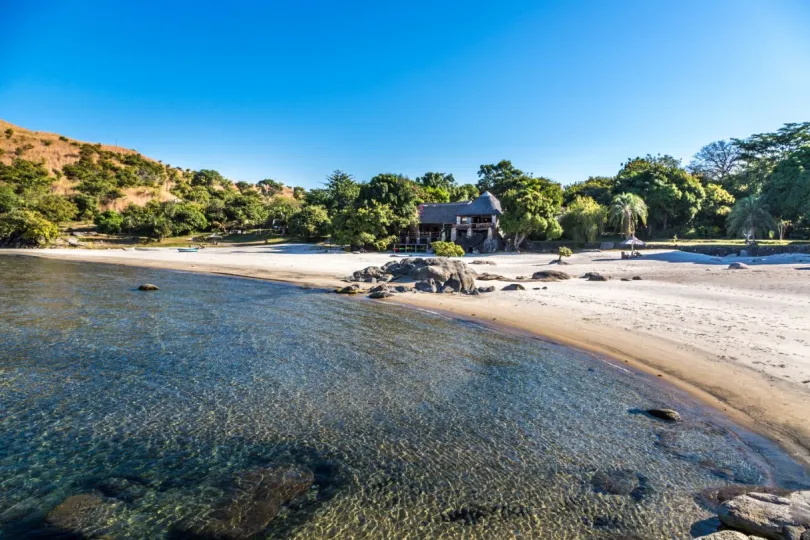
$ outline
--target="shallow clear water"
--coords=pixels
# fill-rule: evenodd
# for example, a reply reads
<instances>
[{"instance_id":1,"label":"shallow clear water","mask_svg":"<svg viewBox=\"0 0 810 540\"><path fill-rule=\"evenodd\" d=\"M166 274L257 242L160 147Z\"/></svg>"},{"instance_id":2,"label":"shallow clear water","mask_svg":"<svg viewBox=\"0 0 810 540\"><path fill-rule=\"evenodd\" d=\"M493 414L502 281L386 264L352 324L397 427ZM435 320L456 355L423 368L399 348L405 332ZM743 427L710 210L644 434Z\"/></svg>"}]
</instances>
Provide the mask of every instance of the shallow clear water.
<instances>
[{"instance_id":1,"label":"shallow clear water","mask_svg":"<svg viewBox=\"0 0 810 540\"><path fill-rule=\"evenodd\" d=\"M118 538L181 537L184 524L205 522L227 494L227 483L238 473L272 465L297 464L316 472L313 488L281 510L262 537L622 538L689 538L693 524L712 516L694 501L700 489L733 482L807 485L807 474L762 439L734 427L676 391L648 377L576 351L437 315L380 303L265 282L173 272L0 256L0 537L49 536L43 517L69 495L97 492L108 498L103 518L79 533ZM675 406L687 421L671 426L633 411L655 406ZM638 488L625 495L599 492L597 478L618 473ZM162 290L145 294L134 289L143 282L157 283Z\"/></svg>"}]
</instances>

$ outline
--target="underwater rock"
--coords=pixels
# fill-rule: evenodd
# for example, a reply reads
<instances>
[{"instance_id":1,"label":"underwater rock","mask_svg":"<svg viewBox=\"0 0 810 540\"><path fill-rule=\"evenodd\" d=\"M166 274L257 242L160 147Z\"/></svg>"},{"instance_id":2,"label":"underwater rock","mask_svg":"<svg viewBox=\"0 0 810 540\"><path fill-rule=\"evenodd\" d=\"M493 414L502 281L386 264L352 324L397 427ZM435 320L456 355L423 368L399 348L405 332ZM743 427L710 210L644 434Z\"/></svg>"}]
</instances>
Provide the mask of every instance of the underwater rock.
<instances>
[{"instance_id":1,"label":"underwater rock","mask_svg":"<svg viewBox=\"0 0 810 540\"><path fill-rule=\"evenodd\" d=\"M159 287L153 284L145 283L147 284L141 284L138 288L138 290L143 291L155 291L160 290Z\"/></svg>"},{"instance_id":2,"label":"underwater rock","mask_svg":"<svg viewBox=\"0 0 810 540\"><path fill-rule=\"evenodd\" d=\"M445 522L464 522L465 525L474 525L482 519L497 520L502 520L517 517L522 517L529 516L532 512L527 508L521 505L497 504L488 506L475 504L471 504L442 514L441 520Z\"/></svg>"},{"instance_id":3,"label":"underwater rock","mask_svg":"<svg viewBox=\"0 0 810 540\"><path fill-rule=\"evenodd\" d=\"M548 282L566 280L571 279L571 276L565 272L554 270L545 270L543 271L536 272L532 275L532 279L544 282Z\"/></svg>"},{"instance_id":4,"label":"underwater rock","mask_svg":"<svg viewBox=\"0 0 810 540\"><path fill-rule=\"evenodd\" d=\"M315 480L311 469L290 465L248 471L236 478L230 490L230 499L224 502L214 513L213 518L198 526L192 526L184 532L203 537L232 540L249 538L263 531L276 516L282 504L286 503L308 490Z\"/></svg>"},{"instance_id":5,"label":"underwater rock","mask_svg":"<svg viewBox=\"0 0 810 540\"><path fill-rule=\"evenodd\" d=\"M646 412L653 417L672 422L677 422L681 421L681 417L679 413L673 409L665 408L659 409L648 409Z\"/></svg>"},{"instance_id":6,"label":"underwater rock","mask_svg":"<svg viewBox=\"0 0 810 540\"><path fill-rule=\"evenodd\" d=\"M595 473L591 479L591 484L594 492L603 494L618 495L630 495L639 485L639 480L635 472L630 470L613 470L611 471L599 471Z\"/></svg>"},{"instance_id":7,"label":"underwater rock","mask_svg":"<svg viewBox=\"0 0 810 540\"><path fill-rule=\"evenodd\" d=\"M92 538L101 536L104 532L103 525L106 521L106 516L115 508L117 504L97 494L91 493L85 493L68 497L47 514L45 521L48 525L61 531L83 538Z\"/></svg>"}]
</instances>

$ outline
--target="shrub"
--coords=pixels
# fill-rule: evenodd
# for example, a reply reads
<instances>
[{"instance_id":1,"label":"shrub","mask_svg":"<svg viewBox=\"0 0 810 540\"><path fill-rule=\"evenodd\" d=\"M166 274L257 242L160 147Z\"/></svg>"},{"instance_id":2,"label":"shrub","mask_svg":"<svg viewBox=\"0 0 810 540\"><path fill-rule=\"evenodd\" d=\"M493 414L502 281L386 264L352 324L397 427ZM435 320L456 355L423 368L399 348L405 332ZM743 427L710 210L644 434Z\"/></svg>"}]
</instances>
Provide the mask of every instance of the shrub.
<instances>
[{"instance_id":1,"label":"shrub","mask_svg":"<svg viewBox=\"0 0 810 540\"><path fill-rule=\"evenodd\" d=\"M41 142L43 145L47 147L53 144L53 142L52 140L42 139Z\"/></svg>"},{"instance_id":2,"label":"shrub","mask_svg":"<svg viewBox=\"0 0 810 540\"><path fill-rule=\"evenodd\" d=\"M4 131L4 132L7 139L10 139L13 135L14 134L14 130L11 128L9 128Z\"/></svg>"},{"instance_id":3,"label":"shrub","mask_svg":"<svg viewBox=\"0 0 810 540\"><path fill-rule=\"evenodd\" d=\"M432 245L435 255L443 257L462 257L465 253L463 248L459 245L453 242L440 242L433 242Z\"/></svg>"},{"instance_id":4,"label":"shrub","mask_svg":"<svg viewBox=\"0 0 810 540\"><path fill-rule=\"evenodd\" d=\"M573 253L571 249L567 247L563 246L560 246L558 250L558 256L559 256L558 260L561 261L563 257L569 257L573 255Z\"/></svg>"},{"instance_id":5,"label":"shrub","mask_svg":"<svg viewBox=\"0 0 810 540\"><path fill-rule=\"evenodd\" d=\"M69 199L63 196L54 194L46 194L39 199L35 204L34 209L47 219L57 224L73 220L78 215L79 211L77 205Z\"/></svg>"},{"instance_id":6,"label":"shrub","mask_svg":"<svg viewBox=\"0 0 810 540\"><path fill-rule=\"evenodd\" d=\"M15 154L18 156L22 156L25 152L34 148L34 146L30 144L27 144L20 146L15 149Z\"/></svg>"},{"instance_id":7,"label":"shrub","mask_svg":"<svg viewBox=\"0 0 810 540\"><path fill-rule=\"evenodd\" d=\"M64 142L68 142L70 140L67 137L63 136L59 136L59 140Z\"/></svg>"},{"instance_id":8,"label":"shrub","mask_svg":"<svg viewBox=\"0 0 810 540\"><path fill-rule=\"evenodd\" d=\"M113 210L108 210L95 217L94 222L97 227L98 231L104 234L114 234L120 232L124 220L120 213Z\"/></svg>"},{"instance_id":9,"label":"shrub","mask_svg":"<svg viewBox=\"0 0 810 540\"><path fill-rule=\"evenodd\" d=\"M58 227L44 218L40 214L27 210L17 209L0 216L0 242L12 243L19 242L29 245L46 245L58 236Z\"/></svg>"}]
</instances>

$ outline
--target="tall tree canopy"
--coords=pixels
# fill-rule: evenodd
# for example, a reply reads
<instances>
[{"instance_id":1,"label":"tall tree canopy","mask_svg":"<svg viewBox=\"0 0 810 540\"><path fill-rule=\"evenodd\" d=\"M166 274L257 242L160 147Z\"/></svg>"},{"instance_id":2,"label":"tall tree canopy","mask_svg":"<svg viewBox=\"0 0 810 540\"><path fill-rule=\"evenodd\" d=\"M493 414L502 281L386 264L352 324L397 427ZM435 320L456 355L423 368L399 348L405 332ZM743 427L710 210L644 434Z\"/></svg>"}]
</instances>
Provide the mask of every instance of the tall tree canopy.
<instances>
[{"instance_id":1,"label":"tall tree canopy","mask_svg":"<svg viewBox=\"0 0 810 540\"><path fill-rule=\"evenodd\" d=\"M577 242L595 242L597 237L603 226L607 216L607 210L592 198L583 196L577 196L576 199L565 208L565 212L560 220L563 229L571 239Z\"/></svg>"},{"instance_id":2,"label":"tall tree canopy","mask_svg":"<svg viewBox=\"0 0 810 540\"><path fill-rule=\"evenodd\" d=\"M775 221L762 197L754 196L748 196L738 201L733 208L728 218L727 223L728 229L730 234L740 234L752 239L756 237L757 233L766 233L775 229L776 226Z\"/></svg>"},{"instance_id":3,"label":"tall tree canopy","mask_svg":"<svg viewBox=\"0 0 810 540\"><path fill-rule=\"evenodd\" d=\"M763 203L768 206L773 213L781 219L800 224L810 224L810 145L799 149L790 154L786 158L777 164L763 189Z\"/></svg>"},{"instance_id":4,"label":"tall tree canopy","mask_svg":"<svg viewBox=\"0 0 810 540\"><path fill-rule=\"evenodd\" d=\"M569 205L576 199L581 196L590 198L600 205L606 206L610 204L617 181L615 177L609 177L597 176L595 177L590 177L585 181L573 183L567 186L564 191L564 205Z\"/></svg>"},{"instance_id":5,"label":"tall tree canopy","mask_svg":"<svg viewBox=\"0 0 810 540\"><path fill-rule=\"evenodd\" d=\"M562 189L560 185L544 178L537 178L526 176L509 180L511 187L500 197L504 212L500 222L503 232L510 237L511 246L517 250L525 239L530 235L536 234L550 240L558 238L562 235L562 230L556 218L560 210L562 202Z\"/></svg>"},{"instance_id":6,"label":"tall tree canopy","mask_svg":"<svg viewBox=\"0 0 810 540\"><path fill-rule=\"evenodd\" d=\"M643 199L634 193L622 193L615 196L609 209L609 223L617 225L622 231L627 239L634 235L637 223L646 224L648 215L648 208Z\"/></svg>"},{"instance_id":7,"label":"tall tree canopy","mask_svg":"<svg viewBox=\"0 0 810 540\"><path fill-rule=\"evenodd\" d=\"M696 175L701 175L711 182L725 184L731 175L739 171L742 167L742 151L738 145L729 141L717 141L704 146L694 157L688 169Z\"/></svg>"},{"instance_id":8,"label":"tall tree canopy","mask_svg":"<svg viewBox=\"0 0 810 540\"><path fill-rule=\"evenodd\" d=\"M522 171L513 166L510 160L503 160L496 164L489 164L481 165L478 172L479 180L476 186L479 192L483 193L488 191L499 198L512 188L516 187L516 183L524 177L528 176Z\"/></svg>"},{"instance_id":9,"label":"tall tree canopy","mask_svg":"<svg viewBox=\"0 0 810 540\"><path fill-rule=\"evenodd\" d=\"M670 156L648 156L644 158L636 158L628 161L618 174L616 191L623 193L633 193L642 198L649 210L648 234L653 234L653 223L666 231L670 226L681 227L691 223L701 207L705 192L699 180L681 167L679 162Z\"/></svg>"}]
</instances>

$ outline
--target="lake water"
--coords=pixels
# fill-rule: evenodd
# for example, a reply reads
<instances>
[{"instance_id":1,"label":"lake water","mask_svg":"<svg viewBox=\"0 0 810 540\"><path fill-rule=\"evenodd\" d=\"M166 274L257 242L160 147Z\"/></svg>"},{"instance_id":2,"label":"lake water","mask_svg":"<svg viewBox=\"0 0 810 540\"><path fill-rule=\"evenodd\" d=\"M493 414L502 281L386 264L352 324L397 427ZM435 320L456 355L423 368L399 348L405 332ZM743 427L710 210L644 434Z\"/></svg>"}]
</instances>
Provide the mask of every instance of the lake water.
<instances>
[{"instance_id":1,"label":"lake water","mask_svg":"<svg viewBox=\"0 0 810 540\"><path fill-rule=\"evenodd\" d=\"M794 487L808 484L807 474L766 441L736 427L660 382L584 353L413 309L266 282L145 269L0 256L0 538L99 536L118 538L182 538L191 530L200 531L227 501L235 477L256 469L290 464L314 472L314 485L284 507L259 537L534 538L689 538L694 524L712 516L694 497L703 488L732 483L772 483ZM73 529L56 531L44 518L68 496L93 492L105 503L89 524L77 517ZM657 406L675 406L686 420L672 426L634 411ZM145 281L160 285L160 292L139 292L134 288Z\"/></svg>"}]
</instances>

